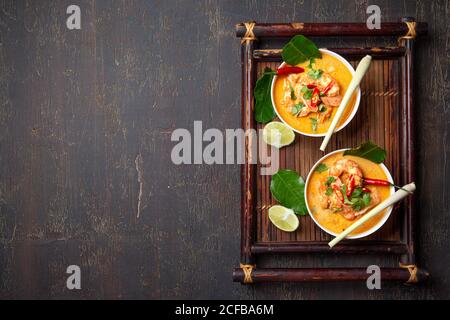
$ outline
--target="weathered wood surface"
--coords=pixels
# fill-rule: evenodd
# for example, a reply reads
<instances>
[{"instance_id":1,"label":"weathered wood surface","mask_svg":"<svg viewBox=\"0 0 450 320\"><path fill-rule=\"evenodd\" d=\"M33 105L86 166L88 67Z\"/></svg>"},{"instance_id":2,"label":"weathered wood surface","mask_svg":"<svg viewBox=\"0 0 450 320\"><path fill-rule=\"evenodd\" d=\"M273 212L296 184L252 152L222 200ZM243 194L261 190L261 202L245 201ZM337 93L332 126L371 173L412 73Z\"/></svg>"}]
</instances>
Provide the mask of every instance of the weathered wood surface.
<instances>
[{"instance_id":1,"label":"weathered wood surface","mask_svg":"<svg viewBox=\"0 0 450 320\"><path fill-rule=\"evenodd\" d=\"M0 298L275 298L298 299L333 298L450 298L450 287L448 238L450 225L448 171L449 142L448 135L448 112L450 81L449 1L379 1L383 21L393 21L405 15L429 22L429 36L417 42L415 86L418 235L417 243L418 263L429 271L433 277L428 283L417 288L385 284L382 290L368 291L363 283L274 284L250 287L231 282L231 270L239 264L240 197L239 165L174 165L170 163L171 133L175 128L193 129L193 120L202 120L204 128L236 128L240 126L240 46L234 32L234 24L249 20L268 22L298 21L321 22L365 21L368 1L164 1L76 1L82 11L82 31L68 31L65 25L67 1L0 1ZM275 267L325 267L322 257L305 256L295 259L279 256L260 259L257 264ZM79 264L82 270L82 291L67 291L65 268L71 264ZM340 47L386 45L364 40L337 39L329 46ZM351 264L352 258L336 256L330 262L336 267ZM390 264L394 262L366 256L367 264Z\"/></svg>"}]
</instances>

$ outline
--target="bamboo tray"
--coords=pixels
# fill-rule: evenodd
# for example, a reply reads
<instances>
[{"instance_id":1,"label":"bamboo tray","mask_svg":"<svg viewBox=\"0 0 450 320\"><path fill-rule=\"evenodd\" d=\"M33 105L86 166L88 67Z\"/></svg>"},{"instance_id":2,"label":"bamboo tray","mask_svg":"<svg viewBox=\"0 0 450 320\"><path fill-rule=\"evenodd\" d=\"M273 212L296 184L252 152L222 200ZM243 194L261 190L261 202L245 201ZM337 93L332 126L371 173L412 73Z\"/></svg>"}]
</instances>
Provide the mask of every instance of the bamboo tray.
<instances>
[{"instance_id":1,"label":"bamboo tray","mask_svg":"<svg viewBox=\"0 0 450 320\"><path fill-rule=\"evenodd\" d=\"M269 24L248 23L236 25L236 32L242 44L242 129L262 129L264 125L255 122L253 116L253 90L255 82L266 66L276 69L281 61L280 49L257 49L257 41L263 39L269 42L276 38L288 39L297 34L308 36L357 36L372 37L376 36L399 37L394 47L360 48L330 48L349 60L354 67L363 56L370 54L374 59L361 85L362 96L359 110L356 116L346 128L333 136L327 149L327 153L340 148L356 146L370 139L388 151L385 163L393 175L394 180L403 185L414 180L413 97L413 65L415 36L427 33L427 23L415 23L412 18L405 18L400 22L382 24L379 30L369 30L364 23L317 24L313 23ZM395 208L390 218L381 229L369 237L357 240L345 240L331 250L327 244L331 237L317 227L309 216L300 216L300 227L295 233L285 233L274 227L268 219L268 208L276 203L269 190L270 176L260 175L261 164L251 164L249 151L253 142L246 139L246 164L242 165L241 176L241 266L233 271L233 280L246 284L263 282L294 281L346 281L367 279L366 267L305 269L297 268L260 268L256 266L256 257L262 254L292 254L337 253L358 255L363 253L384 254L396 254L400 264L391 268L381 268L381 280L386 281L392 280L412 283L428 278L428 273L416 266L414 250L415 213L413 197L409 197ZM287 168L295 170L305 178L313 164L324 155L319 149L322 139L297 135L294 143L280 150L280 169Z\"/></svg>"}]
</instances>

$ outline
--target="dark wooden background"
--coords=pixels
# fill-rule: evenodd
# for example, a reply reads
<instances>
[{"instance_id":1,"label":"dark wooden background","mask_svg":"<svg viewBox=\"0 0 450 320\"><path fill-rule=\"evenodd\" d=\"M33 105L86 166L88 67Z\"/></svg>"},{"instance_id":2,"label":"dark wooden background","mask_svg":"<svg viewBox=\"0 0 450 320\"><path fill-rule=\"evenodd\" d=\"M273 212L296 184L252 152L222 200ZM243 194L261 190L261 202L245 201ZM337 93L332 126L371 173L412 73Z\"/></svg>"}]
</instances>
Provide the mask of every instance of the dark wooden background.
<instances>
[{"instance_id":1,"label":"dark wooden background","mask_svg":"<svg viewBox=\"0 0 450 320\"><path fill-rule=\"evenodd\" d=\"M364 283L342 284L276 284L247 287L231 282L231 270L239 264L239 208L240 192L239 169L238 165L172 165L170 133L177 128L193 129L193 120L202 120L204 128L240 128L240 45L234 34L234 24L250 20L265 22L323 22L366 21L366 8L372 1L268 1L12 1L1 0L0 5L0 298L144 298L258 298L312 299L317 298L450 298L449 193L449 142L448 135L450 88L450 1L376 1L382 10L382 21L396 21L403 16L413 16L429 23L429 37L418 40L416 62L417 201L419 209L418 251L420 265L432 273L431 281L419 288L384 284L382 290L368 291ZM361 260L336 256L328 258L310 257L263 259L257 263L275 266L310 266L347 265ZM65 269L72 264L80 265L82 272L82 290L67 291ZM82 12L82 30L69 31L65 25L67 5L78 4ZM365 263L394 264L395 260L362 257ZM334 39L326 44L337 46L345 44L344 40ZM372 45L365 39L360 39L360 45Z\"/></svg>"}]
</instances>

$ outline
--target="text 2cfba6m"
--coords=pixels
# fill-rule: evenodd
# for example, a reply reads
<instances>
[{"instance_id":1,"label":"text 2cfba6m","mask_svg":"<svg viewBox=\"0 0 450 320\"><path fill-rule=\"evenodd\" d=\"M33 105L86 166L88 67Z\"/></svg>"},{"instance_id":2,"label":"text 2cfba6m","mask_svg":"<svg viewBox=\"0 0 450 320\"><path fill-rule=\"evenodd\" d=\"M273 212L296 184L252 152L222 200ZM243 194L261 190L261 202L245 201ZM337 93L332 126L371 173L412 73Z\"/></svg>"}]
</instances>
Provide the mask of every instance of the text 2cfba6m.
<instances>
[{"instance_id":1,"label":"text 2cfba6m","mask_svg":"<svg viewBox=\"0 0 450 320\"><path fill-rule=\"evenodd\" d=\"M200 315L205 318L208 314L213 313L221 315L274 315L274 310L273 305L252 305L238 304L220 305L216 308L207 306L189 306L184 304L181 306L177 306L175 309L175 315Z\"/></svg>"}]
</instances>

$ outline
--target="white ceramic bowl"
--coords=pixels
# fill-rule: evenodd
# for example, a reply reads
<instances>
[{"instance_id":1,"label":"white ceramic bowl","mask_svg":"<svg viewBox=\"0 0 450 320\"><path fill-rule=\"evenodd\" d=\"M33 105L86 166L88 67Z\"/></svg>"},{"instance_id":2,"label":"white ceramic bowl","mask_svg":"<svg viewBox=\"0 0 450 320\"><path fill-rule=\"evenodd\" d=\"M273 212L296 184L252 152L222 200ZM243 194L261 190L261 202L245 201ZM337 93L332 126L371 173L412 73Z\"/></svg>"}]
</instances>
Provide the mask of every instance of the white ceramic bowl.
<instances>
[{"instance_id":1,"label":"white ceramic bowl","mask_svg":"<svg viewBox=\"0 0 450 320\"><path fill-rule=\"evenodd\" d=\"M287 123L281 116L278 111L276 107L274 96L274 91L275 83L278 77L276 75L273 79L271 86L271 94L272 104L279 119L286 125L294 131L298 133L306 136L317 137L322 137L326 135L326 133L318 133L316 134L312 133L308 133L302 132L294 128ZM361 96L361 92L360 88L358 88L356 100L355 105L352 112L343 124L334 131L337 132L344 128L351 121L355 115L359 107ZM330 55L336 58L340 61L346 66L354 77L355 71L348 61L338 54L334 52L330 51L326 49L319 49L321 53L325 53ZM280 68L285 66L287 64L284 62L278 67Z\"/></svg>"},{"instance_id":2,"label":"white ceramic bowl","mask_svg":"<svg viewBox=\"0 0 450 320\"><path fill-rule=\"evenodd\" d=\"M337 236L338 234L331 231L325 228L321 225L319 223L314 217L308 203L307 192L311 176L319 164L331 155L348 150L348 149L342 149L331 152L326 155L316 162L310 171L307 178L305 186L305 200L309 215L316 225L324 231L333 236ZM364 232L354 235L350 235L345 238L347 239L356 239L365 237L375 232L387 221L391 214L392 210L392 205L384 215L382 219L375 225L370 229ZM382 164L378 164L382 169L386 175L388 180L393 183L392 177L385 165L381 163ZM391 195L395 193L395 189L391 185L390 190Z\"/></svg>"}]
</instances>

